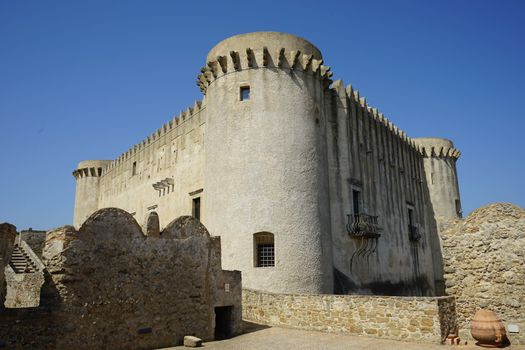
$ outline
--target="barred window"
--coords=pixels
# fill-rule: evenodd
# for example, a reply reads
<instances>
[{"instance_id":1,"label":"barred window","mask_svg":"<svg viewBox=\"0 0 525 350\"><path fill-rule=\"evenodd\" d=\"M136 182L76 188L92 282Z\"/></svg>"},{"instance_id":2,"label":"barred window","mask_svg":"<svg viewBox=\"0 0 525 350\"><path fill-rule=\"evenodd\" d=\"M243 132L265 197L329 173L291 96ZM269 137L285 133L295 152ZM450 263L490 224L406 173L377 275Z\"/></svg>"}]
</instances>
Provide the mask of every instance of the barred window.
<instances>
[{"instance_id":1,"label":"barred window","mask_svg":"<svg viewBox=\"0 0 525 350\"><path fill-rule=\"evenodd\" d=\"M274 236L272 233L264 232L254 234L254 252L255 250L254 259L255 267L271 267L275 266L275 257Z\"/></svg>"}]
</instances>

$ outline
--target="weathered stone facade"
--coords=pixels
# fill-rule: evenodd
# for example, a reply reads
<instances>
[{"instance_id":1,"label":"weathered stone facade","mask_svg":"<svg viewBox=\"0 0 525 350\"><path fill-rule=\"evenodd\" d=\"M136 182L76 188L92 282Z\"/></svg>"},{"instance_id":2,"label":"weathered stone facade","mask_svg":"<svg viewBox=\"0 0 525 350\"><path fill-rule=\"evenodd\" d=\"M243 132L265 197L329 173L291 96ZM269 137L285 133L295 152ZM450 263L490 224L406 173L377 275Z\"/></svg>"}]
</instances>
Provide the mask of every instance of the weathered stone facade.
<instances>
[{"instance_id":1,"label":"weathered stone facade","mask_svg":"<svg viewBox=\"0 0 525 350\"><path fill-rule=\"evenodd\" d=\"M20 240L26 242L34 253L40 258L42 257L42 252L44 245L47 231L30 229L28 230L24 230L20 231Z\"/></svg>"},{"instance_id":2,"label":"weathered stone facade","mask_svg":"<svg viewBox=\"0 0 525 350\"><path fill-rule=\"evenodd\" d=\"M478 309L486 308L496 312L506 325L515 324L519 326L520 334L508 334L512 344L525 344L525 210L512 204L498 203L479 208L471 213L465 220L451 221L441 223L441 232L445 268L446 294L456 296L459 329L461 338L469 338L470 321Z\"/></svg>"},{"instance_id":3,"label":"weathered stone facade","mask_svg":"<svg viewBox=\"0 0 525 350\"><path fill-rule=\"evenodd\" d=\"M8 223L2 223L0 226L0 307L1 309L5 296L6 292L5 275L4 271L10 260L11 254L15 243L16 233L16 227Z\"/></svg>"},{"instance_id":4,"label":"weathered stone facade","mask_svg":"<svg viewBox=\"0 0 525 350\"><path fill-rule=\"evenodd\" d=\"M455 167L459 153L447 139L412 139L366 102L356 89L340 80L333 82L330 67L324 65L320 50L303 38L284 33L258 32L234 36L217 44L209 53L197 81L204 97L113 161L84 160L73 173L77 181L74 226L78 227L95 210L106 207L119 207L133 214L138 222L144 222L152 210L160 215L160 229L179 215L197 215L210 232L222 237L223 267L243 271L243 282L246 287L270 292L412 295L435 295L442 292L442 269L433 204L440 213L455 213L459 197ZM263 269L257 266L255 236L260 233L268 233L274 236L274 265Z\"/></svg>"},{"instance_id":5,"label":"weathered stone facade","mask_svg":"<svg viewBox=\"0 0 525 350\"><path fill-rule=\"evenodd\" d=\"M241 294L240 271L221 271L220 256L220 238L210 236L202 224L190 217L182 217L172 222L157 236L146 236L132 216L121 209L108 208L96 212L77 230L68 225L48 232L43 252L43 261L46 268L46 282L43 287L41 305L36 308L0 310L0 341L9 348L56 349L149 349L182 344L184 335L194 335L207 340L213 339L219 329L232 335L241 333ZM220 307L229 313L225 316L216 312Z\"/></svg>"},{"instance_id":6,"label":"weathered stone facade","mask_svg":"<svg viewBox=\"0 0 525 350\"><path fill-rule=\"evenodd\" d=\"M441 342L449 333L455 329L455 306L453 297L392 297L345 295L307 295L277 294L267 293L243 289L243 317L247 320L268 325L329 332L362 335L373 337L437 343Z\"/></svg>"},{"instance_id":7,"label":"weathered stone facade","mask_svg":"<svg viewBox=\"0 0 525 350\"><path fill-rule=\"evenodd\" d=\"M6 286L7 288L4 305L8 308L17 308L38 307L40 304L40 294L41 288L44 283L44 271L45 267L37 256L32 250L26 242L21 240L18 244L29 257L29 258L33 265L30 273L19 273L10 266L5 267Z\"/></svg>"}]
</instances>

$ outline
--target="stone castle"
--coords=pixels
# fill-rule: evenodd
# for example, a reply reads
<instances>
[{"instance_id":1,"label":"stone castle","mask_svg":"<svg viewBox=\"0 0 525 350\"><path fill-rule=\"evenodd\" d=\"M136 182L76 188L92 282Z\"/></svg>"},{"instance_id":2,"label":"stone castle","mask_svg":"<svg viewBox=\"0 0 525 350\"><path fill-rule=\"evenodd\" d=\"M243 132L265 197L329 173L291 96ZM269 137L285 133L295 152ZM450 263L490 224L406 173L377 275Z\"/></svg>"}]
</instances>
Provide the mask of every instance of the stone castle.
<instances>
[{"instance_id":1,"label":"stone castle","mask_svg":"<svg viewBox=\"0 0 525 350\"><path fill-rule=\"evenodd\" d=\"M449 140L440 138L412 139L368 104L354 87L344 85L341 80L333 81L330 67L324 65L321 52L306 40L290 34L271 32L257 32L231 37L217 44L209 53L197 81L204 98L114 160L90 160L81 162L73 174L77 181L74 217L74 225L77 229L92 213L101 208L118 207L130 213L141 223L153 212L159 213L161 228L180 215L192 215L198 218L212 234L222 236L222 264L225 269L242 271L243 287L278 293L311 293L413 295L441 295L444 289L443 268L436 222L436 217L457 218L462 216L455 162L460 154Z\"/></svg>"},{"instance_id":2,"label":"stone castle","mask_svg":"<svg viewBox=\"0 0 525 350\"><path fill-rule=\"evenodd\" d=\"M147 349L181 345L189 334L207 340L228 338L243 332L242 320L264 325L429 343L471 340L469 329L473 314L482 307L496 311L507 326L511 344L525 344L525 209L504 202L479 208L463 219L455 164L459 156L451 141L440 138L409 138L362 98L353 87L331 79L330 67L324 66L320 50L302 38L283 33L261 32L235 36L219 43L211 50L197 82L205 97L113 161L91 160L81 162L73 174L77 180L74 224L47 231L20 231L8 223L0 224L0 347L19 349Z\"/></svg>"}]
</instances>

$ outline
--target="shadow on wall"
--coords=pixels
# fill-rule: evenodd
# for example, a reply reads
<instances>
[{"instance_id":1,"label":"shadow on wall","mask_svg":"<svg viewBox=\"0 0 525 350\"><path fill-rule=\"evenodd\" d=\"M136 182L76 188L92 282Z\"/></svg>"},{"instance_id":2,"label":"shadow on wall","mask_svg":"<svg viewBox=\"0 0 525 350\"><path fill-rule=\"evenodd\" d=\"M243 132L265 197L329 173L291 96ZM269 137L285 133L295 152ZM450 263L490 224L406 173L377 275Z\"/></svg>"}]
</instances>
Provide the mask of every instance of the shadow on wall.
<instances>
[{"instance_id":1,"label":"shadow on wall","mask_svg":"<svg viewBox=\"0 0 525 350\"><path fill-rule=\"evenodd\" d=\"M416 278L410 281L401 281L394 283L390 281L380 281L359 285L356 284L345 275L335 268L334 269L334 294L342 295L346 294L365 295L390 296L399 296L426 295L432 292L432 287L428 282L428 278L423 275Z\"/></svg>"},{"instance_id":2,"label":"shadow on wall","mask_svg":"<svg viewBox=\"0 0 525 350\"><path fill-rule=\"evenodd\" d=\"M47 233L42 256L45 267L45 282L41 292L41 305L33 309L0 309L0 342L9 348L62 349L96 349L100 348L123 349L153 348L174 346L182 343L184 335L195 335L206 340L213 340L215 331L215 307L229 307L228 329L231 335L241 333L241 290L240 271L223 271L221 267L220 238L211 236L199 221L191 217L179 217L156 235L145 235L133 217L125 211L113 207L96 211L77 231L71 226L64 226Z\"/></svg>"}]
</instances>

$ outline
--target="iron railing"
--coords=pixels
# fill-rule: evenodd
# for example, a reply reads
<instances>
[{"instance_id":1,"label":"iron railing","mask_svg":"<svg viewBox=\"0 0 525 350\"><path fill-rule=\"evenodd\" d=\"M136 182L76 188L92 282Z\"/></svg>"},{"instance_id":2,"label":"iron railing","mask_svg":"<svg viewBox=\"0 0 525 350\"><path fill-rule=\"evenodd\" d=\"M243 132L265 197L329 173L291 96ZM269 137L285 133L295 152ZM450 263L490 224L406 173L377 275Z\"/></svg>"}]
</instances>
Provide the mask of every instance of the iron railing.
<instances>
[{"instance_id":1,"label":"iron railing","mask_svg":"<svg viewBox=\"0 0 525 350\"><path fill-rule=\"evenodd\" d=\"M366 214L347 214L348 219L346 227L348 234L352 237L354 237L379 238L381 229L378 224L378 216L374 216Z\"/></svg>"}]
</instances>

